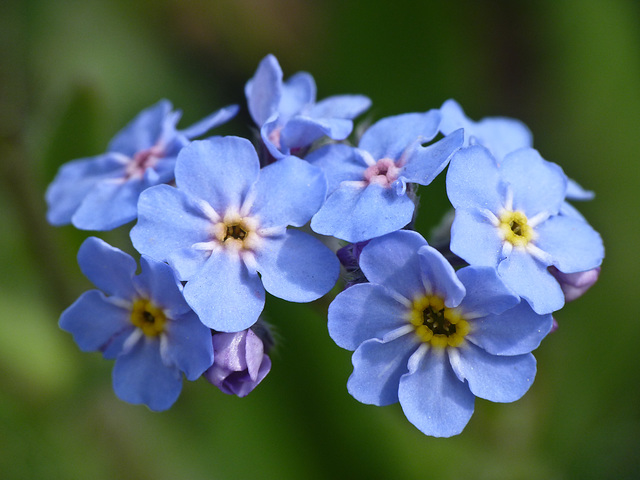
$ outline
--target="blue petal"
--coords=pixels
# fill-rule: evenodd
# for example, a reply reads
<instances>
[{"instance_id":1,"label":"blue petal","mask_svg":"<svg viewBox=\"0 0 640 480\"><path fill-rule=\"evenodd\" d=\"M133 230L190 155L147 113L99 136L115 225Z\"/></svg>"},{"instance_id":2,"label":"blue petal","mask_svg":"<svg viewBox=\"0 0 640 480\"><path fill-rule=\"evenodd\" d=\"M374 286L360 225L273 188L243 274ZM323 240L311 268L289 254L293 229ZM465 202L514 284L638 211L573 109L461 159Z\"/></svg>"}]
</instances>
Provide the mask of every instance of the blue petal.
<instances>
[{"instance_id":1,"label":"blue petal","mask_svg":"<svg viewBox=\"0 0 640 480\"><path fill-rule=\"evenodd\" d=\"M537 315L525 301L499 315L491 314L470 321L471 331L465 338L491 354L498 355L519 355L529 353L538 347L543 338L548 334L552 326L553 320L551 314L543 315Z\"/></svg>"},{"instance_id":2,"label":"blue petal","mask_svg":"<svg viewBox=\"0 0 640 480\"><path fill-rule=\"evenodd\" d=\"M288 121L281 131L281 147L291 149L305 147L310 145L315 141L325 136L335 140L343 140L350 134L353 128L353 121L344 119L317 119L306 116L298 115Z\"/></svg>"},{"instance_id":3,"label":"blue petal","mask_svg":"<svg viewBox=\"0 0 640 480\"><path fill-rule=\"evenodd\" d=\"M191 310L184 299L182 292L182 284L177 280L173 269L165 263L156 261L143 255L140 260L141 269L141 273L133 279L137 291L140 297L149 299L156 305L163 308L171 317L185 313Z\"/></svg>"},{"instance_id":4,"label":"blue petal","mask_svg":"<svg viewBox=\"0 0 640 480\"><path fill-rule=\"evenodd\" d=\"M115 179L100 182L88 193L72 217L72 223L77 229L103 231L110 230L134 220L137 216L136 206L140 194L145 188L141 180L129 180Z\"/></svg>"},{"instance_id":5,"label":"blue petal","mask_svg":"<svg viewBox=\"0 0 640 480\"><path fill-rule=\"evenodd\" d=\"M245 93L247 100L249 111L254 121L258 126L262 126L277 110L282 94L282 85L283 73L277 60L273 55L267 55L260 63L253 78L248 81L245 87Z\"/></svg>"},{"instance_id":6,"label":"blue petal","mask_svg":"<svg viewBox=\"0 0 640 480\"><path fill-rule=\"evenodd\" d=\"M341 182L346 181L360 181L364 179L364 173L367 166L357 149L343 144L330 144L315 150L304 159L312 164L321 168L325 173L328 185L327 193L330 194L338 188Z\"/></svg>"},{"instance_id":7,"label":"blue petal","mask_svg":"<svg viewBox=\"0 0 640 480\"><path fill-rule=\"evenodd\" d=\"M53 226L62 226L70 223L73 215L79 207L84 199L98 183L106 180L122 178L125 170L123 159L111 153L107 153L99 156L75 160L62 165L53 181L47 189L45 197L48 206L47 219Z\"/></svg>"},{"instance_id":8,"label":"blue petal","mask_svg":"<svg viewBox=\"0 0 640 480\"><path fill-rule=\"evenodd\" d=\"M293 116L311 107L315 101L316 95L316 87L314 79L309 73L303 72L298 72L290 77L283 85L283 91L278 108L279 116L285 119L285 122Z\"/></svg>"},{"instance_id":9,"label":"blue petal","mask_svg":"<svg viewBox=\"0 0 640 480\"><path fill-rule=\"evenodd\" d=\"M382 340L385 334L407 324L406 316L408 309L392 297L384 286L367 283L355 285L340 293L329 306L328 313L328 329L331 337L337 345L345 349L353 351L366 340L374 338Z\"/></svg>"},{"instance_id":10,"label":"blue petal","mask_svg":"<svg viewBox=\"0 0 640 480\"><path fill-rule=\"evenodd\" d=\"M307 234L296 230L287 230L284 235L265 238L263 244L256 253L257 270L261 275L264 288L272 295L293 302L308 302L316 299L326 294L335 284L339 275L339 262L335 254L318 239Z\"/></svg>"},{"instance_id":11,"label":"blue petal","mask_svg":"<svg viewBox=\"0 0 640 480\"><path fill-rule=\"evenodd\" d=\"M380 120L370 127L363 135L359 144L359 148L368 151L376 160L384 158L399 159L407 148L431 141L437 134L441 116L437 110L431 110L425 113L410 113L385 118Z\"/></svg>"},{"instance_id":12,"label":"blue petal","mask_svg":"<svg viewBox=\"0 0 640 480\"><path fill-rule=\"evenodd\" d=\"M582 187L575 181L569 178L568 178L566 198L570 200L577 200L582 201L591 200L595 197L595 193L592 191L586 190Z\"/></svg>"},{"instance_id":13,"label":"blue petal","mask_svg":"<svg viewBox=\"0 0 640 480\"><path fill-rule=\"evenodd\" d=\"M554 266L564 273L572 273L585 271L599 266L602 262L604 255L604 246L600 236L586 221L573 217L560 215L549 218L535 229L538 236L536 243L538 247L552 256Z\"/></svg>"},{"instance_id":14,"label":"blue petal","mask_svg":"<svg viewBox=\"0 0 640 480\"><path fill-rule=\"evenodd\" d=\"M300 227L307 223L318 210L324 202L326 190L326 180L321 169L295 157L286 157L264 168L260 172L258 179L249 195L254 200L249 215L255 215L259 218L260 228L265 228L290 225Z\"/></svg>"},{"instance_id":15,"label":"blue petal","mask_svg":"<svg viewBox=\"0 0 640 480\"><path fill-rule=\"evenodd\" d=\"M256 322L264 307L265 297L264 289L259 277L255 271L249 271L238 255L224 251L217 251L212 254L198 274L188 281L184 289L184 296L188 303L208 328L223 332L234 332L243 330L248 328Z\"/></svg>"},{"instance_id":16,"label":"blue petal","mask_svg":"<svg viewBox=\"0 0 640 480\"><path fill-rule=\"evenodd\" d=\"M451 363L455 372L461 380L467 380L472 393L476 396L495 402L512 402L522 397L533 383L536 372L536 359L530 354L511 356L502 356L492 355L472 344L468 343L463 347L456 349L457 355L451 355Z\"/></svg>"},{"instance_id":17,"label":"blue petal","mask_svg":"<svg viewBox=\"0 0 640 480\"><path fill-rule=\"evenodd\" d=\"M348 381L347 386L348 391L354 398L363 403L381 406L392 404L398 401L398 386L402 375L406 373L408 369L407 365L409 358L417 348L419 341L415 335L405 335L390 342L384 343L376 339L367 340L357 348L352 357L354 368L353 372Z\"/></svg>"},{"instance_id":18,"label":"blue petal","mask_svg":"<svg viewBox=\"0 0 640 480\"><path fill-rule=\"evenodd\" d=\"M161 100L152 106L142 111L123 129L112 139L108 147L108 151L122 153L129 157L133 157L138 152L150 148L155 145L160 138L167 127L165 124L167 120L172 123L171 127L174 127L180 117L176 116L169 116L173 105L167 100Z\"/></svg>"},{"instance_id":19,"label":"blue petal","mask_svg":"<svg viewBox=\"0 0 640 480\"><path fill-rule=\"evenodd\" d=\"M484 216L477 211L459 208L455 212L455 216L451 228L451 251L466 261L471 264L486 266L496 266L502 257L503 242L496 227Z\"/></svg>"},{"instance_id":20,"label":"blue petal","mask_svg":"<svg viewBox=\"0 0 640 480\"><path fill-rule=\"evenodd\" d=\"M565 304L564 295L560 286L554 277L548 272L547 267L535 259L525 251L515 248L507 258L498 264L498 273L507 285L516 293L529 302L535 312L539 314L546 314L560 309Z\"/></svg>"},{"instance_id":21,"label":"blue petal","mask_svg":"<svg viewBox=\"0 0 640 480\"><path fill-rule=\"evenodd\" d=\"M499 192L499 171L495 160L485 148L478 146L474 146L457 151L450 162L446 179L447 194L454 208L469 208L486 209L497 214L503 207L503 199Z\"/></svg>"},{"instance_id":22,"label":"blue petal","mask_svg":"<svg viewBox=\"0 0 640 480\"><path fill-rule=\"evenodd\" d=\"M422 275L422 281L425 287L426 293L436 294L445 300L446 307L457 307L465 296L465 288L456 275L455 271L451 265L438 250L426 244L418 250L418 258Z\"/></svg>"},{"instance_id":23,"label":"blue petal","mask_svg":"<svg viewBox=\"0 0 640 480\"><path fill-rule=\"evenodd\" d=\"M165 366L160 356L158 339L148 339L143 337L126 353L117 357L112 374L114 391L120 399L133 404L146 404L151 410L158 411L166 410L174 404L180 393L182 386L182 380L180 372L177 368Z\"/></svg>"},{"instance_id":24,"label":"blue petal","mask_svg":"<svg viewBox=\"0 0 640 480\"><path fill-rule=\"evenodd\" d=\"M91 290L81 295L75 302L62 313L59 322L60 328L72 334L81 351L96 351L106 348L112 339L118 335L133 330L133 326L130 321L130 311L111 302L99 290Z\"/></svg>"},{"instance_id":25,"label":"blue petal","mask_svg":"<svg viewBox=\"0 0 640 480\"><path fill-rule=\"evenodd\" d=\"M289 149L281 143L280 138L283 125L280 118L276 114L263 124L260 130L260 136L269 153L277 160L285 157L290 154Z\"/></svg>"},{"instance_id":26,"label":"blue petal","mask_svg":"<svg viewBox=\"0 0 640 480\"><path fill-rule=\"evenodd\" d=\"M225 123L236 115L239 109L239 105L230 105L215 112L187 128L180 131L180 134L184 135L187 138L195 138L220 125Z\"/></svg>"},{"instance_id":27,"label":"blue petal","mask_svg":"<svg viewBox=\"0 0 640 480\"><path fill-rule=\"evenodd\" d=\"M360 258L360 267L367 278L371 283L385 286L390 290L398 293L407 299L412 300L415 296L425 294L422 279L422 273L417 254L418 250L428 244L418 232L403 230L373 240L363 248Z\"/></svg>"},{"instance_id":28,"label":"blue petal","mask_svg":"<svg viewBox=\"0 0 640 480\"><path fill-rule=\"evenodd\" d=\"M473 137L471 141L475 141L489 149L496 159L501 160L509 153L519 149L532 146L533 140L532 135L527 126L518 120L508 118L491 117L482 119L470 133Z\"/></svg>"},{"instance_id":29,"label":"blue petal","mask_svg":"<svg viewBox=\"0 0 640 480\"><path fill-rule=\"evenodd\" d=\"M521 149L506 156L501 166L501 178L511 185L513 193L513 204L514 210L520 210L530 217L542 212L546 212L550 214L557 214L565 198L567 181L566 177L559 166L543 159L535 149Z\"/></svg>"},{"instance_id":30,"label":"blue petal","mask_svg":"<svg viewBox=\"0 0 640 480\"><path fill-rule=\"evenodd\" d=\"M221 215L229 208L240 208L250 187L257 179L260 167L257 154L252 144L248 140L238 137L213 137L207 140L194 141L180 151L176 165L175 173L177 186L194 197L205 200Z\"/></svg>"},{"instance_id":31,"label":"blue petal","mask_svg":"<svg viewBox=\"0 0 640 480\"><path fill-rule=\"evenodd\" d=\"M160 185L146 190L141 194L138 205L139 215L137 224L133 227L130 234L134 247L141 253L160 261L166 261L172 252L191 247L194 243L210 241L211 220L204 214L197 201L178 189L165 185ZM175 267L181 272L180 262L176 262ZM181 280L188 280L185 276L181 274Z\"/></svg>"},{"instance_id":32,"label":"blue petal","mask_svg":"<svg viewBox=\"0 0 640 480\"><path fill-rule=\"evenodd\" d=\"M327 98L316 103L307 113L310 117L319 118L334 118L353 119L368 109L371 105L371 101L368 97L361 95L335 95Z\"/></svg>"},{"instance_id":33,"label":"blue petal","mask_svg":"<svg viewBox=\"0 0 640 480\"><path fill-rule=\"evenodd\" d=\"M464 382L459 381L452 369L443 349L430 349L414 369L400 379L399 392L399 401L408 420L425 434L438 437L448 437L461 433L473 414L475 397Z\"/></svg>"},{"instance_id":34,"label":"blue petal","mask_svg":"<svg viewBox=\"0 0 640 480\"><path fill-rule=\"evenodd\" d=\"M463 130L458 130L452 134L426 147L418 145L412 151L401 174L409 182L427 185L431 183L444 169L449 161L451 155L461 147L463 139Z\"/></svg>"},{"instance_id":35,"label":"blue petal","mask_svg":"<svg viewBox=\"0 0 640 480\"><path fill-rule=\"evenodd\" d=\"M203 324L195 313L190 312L173 318L166 329L167 345L163 353L170 364L175 366L185 373L188 380L196 380L213 364L214 356L210 329Z\"/></svg>"},{"instance_id":36,"label":"blue petal","mask_svg":"<svg viewBox=\"0 0 640 480\"><path fill-rule=\"evenodd\" d=\"M94 285L107 294L124 299L130 299L136 296L132 280L138 265L131 256L95 237L89 237L82 243L77 256L79 265L82 272Z\"/></svg>"},{"instance_id":37,"label":"blue petal","mask_svg":"<svg viewBox=\"0 0 640 480\"><path fill-rule=\"evenodd\" d=\"M520 301L519 297L510 290L499 277L495 268L491 267L473 266L468 266L457 271L457 276L466 288L466 294L460 306L463 312L477 315L500 314L518 304Z\"/></svg>"},{"instance_id":38,"label":"blue petal","mask_svg":"<svg viewBox=\"0 0 640 480\"><path fill-rule=\"evenodd\" d=\"M394 189L386 188L376 184L370 184L364 188L357 185L342 184L334 193L330 195L323 206L312 219L311 227L315 232L325 235L330 235L353 243L370 239L401 229L411 221L415 206L410 198L405 195L398 196Z\"/></svg>"}]
</instances>

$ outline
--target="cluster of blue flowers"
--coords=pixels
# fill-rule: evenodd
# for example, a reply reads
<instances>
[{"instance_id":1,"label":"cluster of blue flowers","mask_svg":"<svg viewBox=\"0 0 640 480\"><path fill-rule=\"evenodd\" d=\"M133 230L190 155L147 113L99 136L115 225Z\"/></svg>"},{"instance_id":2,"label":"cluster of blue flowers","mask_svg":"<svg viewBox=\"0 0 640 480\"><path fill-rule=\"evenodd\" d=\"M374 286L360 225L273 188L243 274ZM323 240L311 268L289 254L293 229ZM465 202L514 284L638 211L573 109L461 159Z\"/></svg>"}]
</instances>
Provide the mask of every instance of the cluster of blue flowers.
<instances>
[{"instance_id":1,"label":"cluster of blue flowers","mask_svg":"<svg viewBox=\"0 0 640 480\"><path fill-rule=\"evenodd\" d=\"M360 402L377 405L400 404L408 420L428 436L451 436L461 432L473 413L475 396L497 402L515 402L531 387L537 368L532 352L556 325L552 313L584 293L597 280L604 254L602 239L570 202L594 197L533 149L531 133L520 121L504 118L468 119L456 101L448 100L438 109L384 118L369 126L355 142L348 141L356 118L371 106L368 97L342 94L316 102L316 85L309 73L297 73L285 81L276 58L268 54L245 87L248 110L260 132L255 144L245 138L216 136L193 141L237 114L238 106L225 107L183 131L176 128L180 114L165 100L142 112L112 140L107 153L64 164L47 190L48 220L55 225L72 224L79 229L106 231L138 219L129 236L140 255L141 274L132 257L94 237L87 238L77 255L80 268L98 289L87 292L61 314L60 327L71 333L82 351L101 351L105 358L115 359L112 384L119 398L160 411L169 408L180 395L183 373L189 381L202 376L225 393L246 396L264 379L272 366L268 353L274 343L267 324L261 319L266 292L290 302L311 302L330 292L342 274L344 290L335 297L328 310L328 333L340 347L353 351L353 373L347 383L349 393ZM427 186L448 167L445 187L454 212L446 217L431 245L412 227L418 202L418 185Z\"/></svg>"}]
</instances>

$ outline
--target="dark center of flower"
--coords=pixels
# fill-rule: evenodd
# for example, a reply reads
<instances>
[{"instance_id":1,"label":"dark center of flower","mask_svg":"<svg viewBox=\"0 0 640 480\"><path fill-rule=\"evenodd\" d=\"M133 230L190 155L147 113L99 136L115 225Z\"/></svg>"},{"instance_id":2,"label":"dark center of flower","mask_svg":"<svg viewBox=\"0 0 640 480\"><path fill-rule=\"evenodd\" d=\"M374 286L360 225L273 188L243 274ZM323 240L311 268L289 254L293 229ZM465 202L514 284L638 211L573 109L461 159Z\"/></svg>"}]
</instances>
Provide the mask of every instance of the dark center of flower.
<instances>
[{"instance_id":1,"label":"dark center of flower","mask_svg":"<svg viewBox=\"0 0 640 480\"><path fill-rule=\"evenodd\" d=\"M230 238L238 240L244 240L248 233L247 231L238 224L230 224L232 225L227 225L226 230L226 234L223 242Z\"/></svg>"},{"instance_id":2,"label":"dark center of flower","mask_svg":"<svg viewBox=\"0 0 640 480\"><path fill-rule=\"evenodd\" d=\"M139 299L134 302L130 319L133 325L141 329L145 335L153 337L158 335L163 332L167 318L163 310L152 303L147 299Z\"/></svg>"},{"instance_id":3,"label":"dark center of flower","mask_svg":"<svg viewBox=\"0 0 640 480\"><path fill-rule=\"evenodd\" d=\"M436 310L430 306L423 311L423 324L429 328L434 334L449 336L456 333L456 328L444 315L444 308L440 310Z\"/></svg>"},{"instance_id":4,"label":"dark center of flower","mask_svg":"<svg viewBox=\"0 0 640 480\"><path fill-rule=\"evenodd\" d=\"M443 298L436 295L427 295L415 298L408 316L409 321L413 325L416 334L421 341L429 344L434 347L442 348L449 347L457 347L463 344L464 338L469 331L469 323L463 319L460 311L455 308L449 308L445 306Z\"/></svg>"},{"instance_id":5,"label":"dark center of flower","mask_svg":"<svg viewBox=\"0 0 640 480\"><path fill-rule=\"evenodd\" d=\"M523 234L523 225L514 219L513 221L511 221L509 225L511 230L515 235L522 236Z\"/></svg>"}]
</instances>

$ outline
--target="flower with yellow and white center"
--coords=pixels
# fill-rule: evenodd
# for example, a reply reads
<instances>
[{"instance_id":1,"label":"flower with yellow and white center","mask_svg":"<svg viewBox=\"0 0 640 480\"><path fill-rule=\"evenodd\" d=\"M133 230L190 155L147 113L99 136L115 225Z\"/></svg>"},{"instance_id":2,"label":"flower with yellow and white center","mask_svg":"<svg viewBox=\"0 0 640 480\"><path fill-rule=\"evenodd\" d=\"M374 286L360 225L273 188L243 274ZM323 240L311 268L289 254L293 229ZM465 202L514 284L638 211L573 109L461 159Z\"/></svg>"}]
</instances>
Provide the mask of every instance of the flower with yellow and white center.
<instances>
[{"instance_id":1,"label":"flower with yellow and white center","mask_svg":"<svg viewBox=\"0 0 640 480\"><path fill-rule=\"evenodd\" d=\"M137 250L156 259L168 262L177 272L180 280L187 282L184 289L185 298L204 324L217 331L234 332L245 330L255 323L264 307L265 290L275 296L294 302L309 302L327 293L336 282L339 272L339 262L331 250L315 237L289 227L302 227L325 201L326 181L321 170L293 156L283 158L261 170L256 150L248 140L237 137L216 137L206 140L193 142L179 153L176 168L176 188L164 185L149 189L140 196L138 224L131 231L132 242Z\"/></svg>"},{"instance_id":2,"label":"flower with yellow and white center","mask_svg":"<svg viewBox=\"0 0 640 480\"><path fill-rule=\"evenodd\" d=\"M536 363L531 353L550 330L552 323L552 315L538 315L506 287L492 268L468 266L456 272L441 254L433 248L415 231L399 231L373 240L365 246L360 257L360 266L370 283L357 284L340 293L329 307L329 334L338 345L353 352L354 371L347 384L349 392L358 400L366 404L387 405L399 401L407 418L424 433L435 436L450 436L460 433L472 416L475 396L498 402L514 402L527 391L535 377Z\"/></svg>"},{"instance_id":3,"label":"flower with yellow and white center","mask_svg":"<svg viewBox=\"0 0 640 480\"><path fill-rule=\"evenodd\" d=\"M527 301L538 314L550 313L564 306L565 299L561 286L548 269L552 267L565 274L589 271L599 266L603 260L604 250L600 235L579 215L565 215L568 180L559 166L543 159L535 149L527 148L513 151L498 162L485 147L477 145L459 150L451 160L447 176L447 194L455 210L455 217L451 229L451 251L471 265L495 267L501 279L516 293Z\"/></svg>"}]
</instances>

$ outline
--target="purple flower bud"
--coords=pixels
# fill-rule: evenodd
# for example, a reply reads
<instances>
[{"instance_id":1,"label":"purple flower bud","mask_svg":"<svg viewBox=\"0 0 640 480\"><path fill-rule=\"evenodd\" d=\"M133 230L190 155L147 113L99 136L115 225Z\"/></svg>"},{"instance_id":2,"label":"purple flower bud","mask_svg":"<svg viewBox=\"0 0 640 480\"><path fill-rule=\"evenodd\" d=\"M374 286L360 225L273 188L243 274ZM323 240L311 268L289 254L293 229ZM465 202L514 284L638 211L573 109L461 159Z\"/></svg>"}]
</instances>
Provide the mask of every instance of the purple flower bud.
<instances>
[{"instance_id":1,"label":"purple flower bud","mask_svg":"<svg viewBox=\"0 0 640 480\"><path fill-rule=\"evenodd\" d=\"M214 363L203 375L211 383L219 388L223 393L244 397L250 393L264 378L271 369L271 360L264 352L264 346L262 341L250 328L236 333L215 333L212 338L214 353Z\"/></svg>"},{"instance_id":2,"label":"purple flower bud","mask_svg":"<svg viewBox=\"0 0 640 480\"><path fill-rule=\"evenodd\" d=\"M595 284L599 276L601 268L597 267L593 269L582 272L570 273L569 274L561 272L554 267L550 267L549 270L559 283L565 296L565 300L568 302L576 299L583 295L589 288Z\"/></svg>"}]
</instances>

